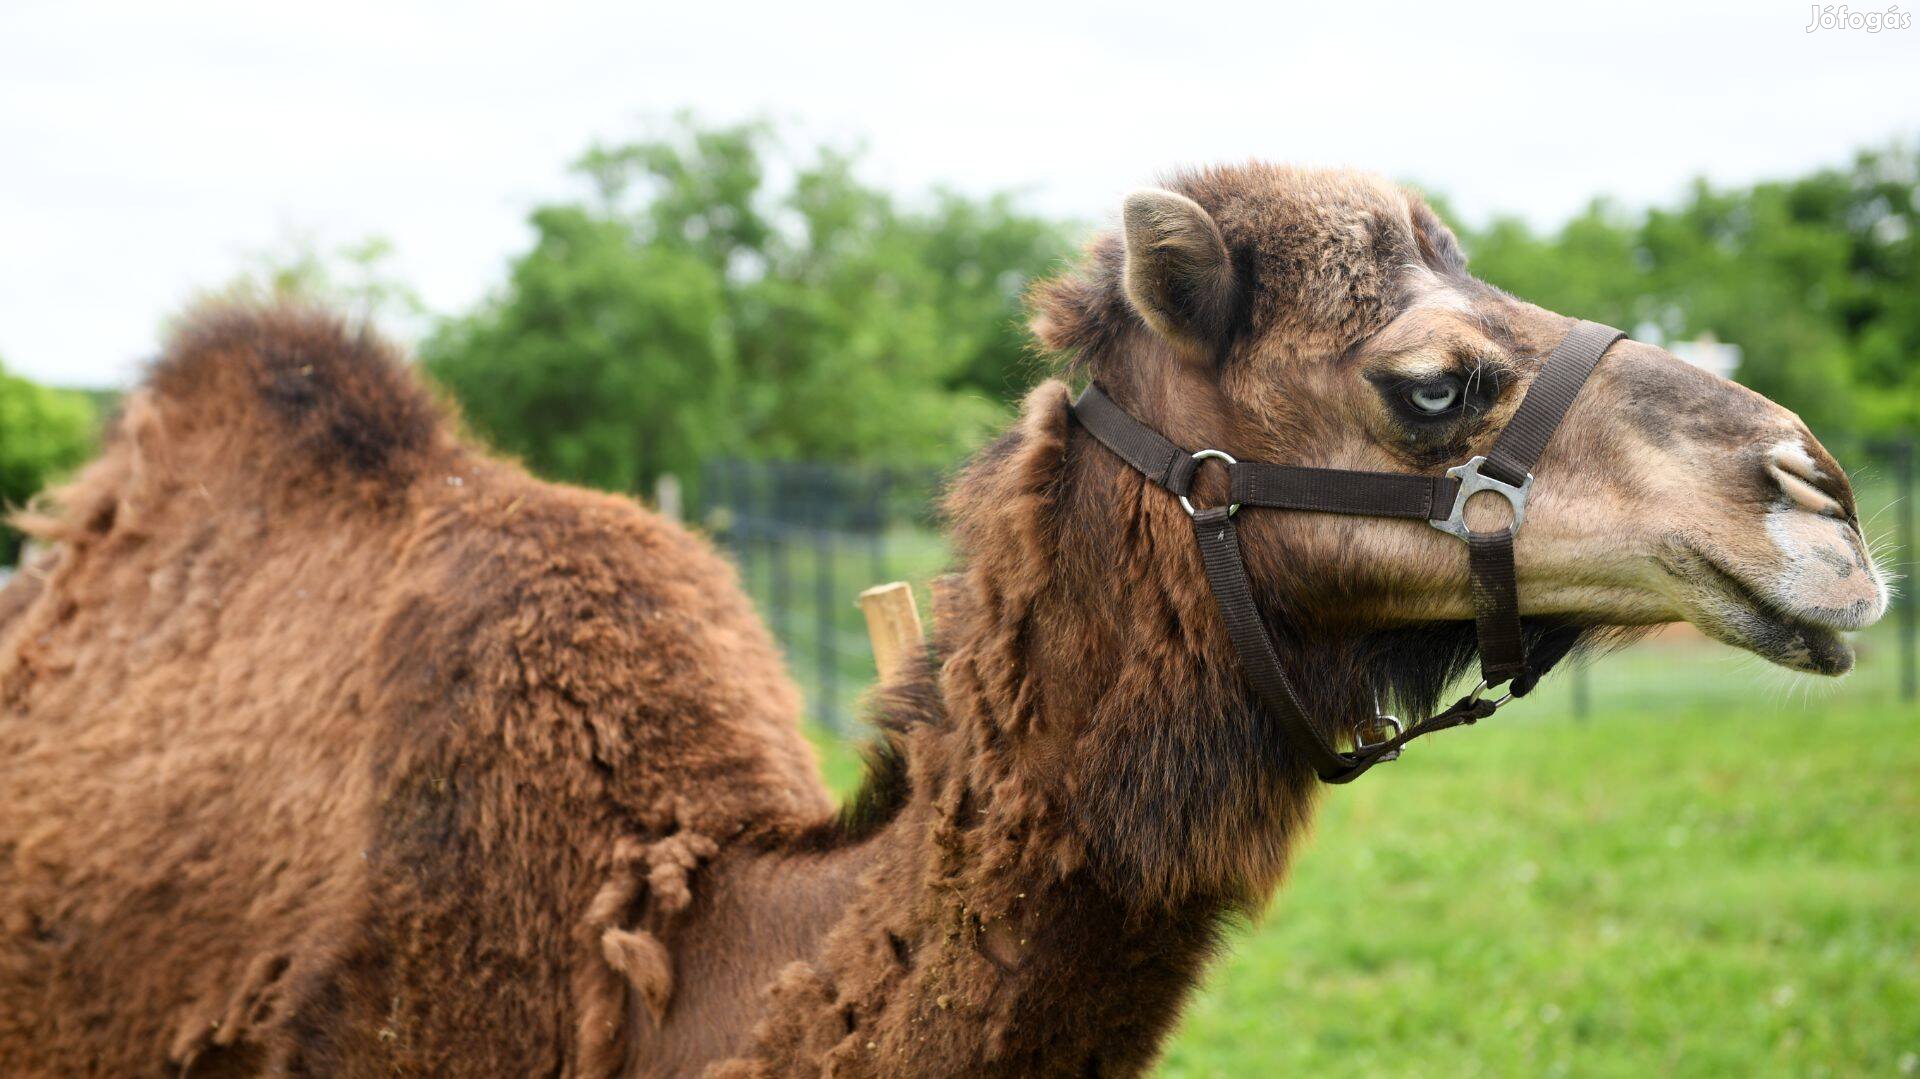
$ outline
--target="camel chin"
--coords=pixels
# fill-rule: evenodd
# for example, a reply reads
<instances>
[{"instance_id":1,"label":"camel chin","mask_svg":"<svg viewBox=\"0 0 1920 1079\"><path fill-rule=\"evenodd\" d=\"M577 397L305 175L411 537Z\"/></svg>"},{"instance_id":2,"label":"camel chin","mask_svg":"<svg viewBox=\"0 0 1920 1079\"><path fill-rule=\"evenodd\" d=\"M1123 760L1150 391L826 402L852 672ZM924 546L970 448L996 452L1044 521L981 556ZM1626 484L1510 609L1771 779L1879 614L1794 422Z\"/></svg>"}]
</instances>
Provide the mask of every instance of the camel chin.
<instances>
[{"instance_id":1,"label":"camel chin","mask_svg":"<svg viewBox=\"0 0 1920 1079\"><path fill-rule=\"evenodd\" d=\"M1849 673L1856 659L1853 647L1843 632L1783 614L1753 600L1745 588L1729 578L1729 587L1715 589L1688 617L1707 636L1759 656L1779 666L1797 671L1835 677Z\"/></svg>"},{"instance_id":2,"label":"camel chin","mask_svg":"<svg viewBox=\"0 0 1920 1079\"><path fill-rule=\"evenodd\" d=\"M1789 556L1779 565L1758 568L1692 543L1684 543L1664 563L1678 584L1678 597L1687 619L1706 635L1792 670L1837 678L1853 668L1856 653L1846 633L1873 623L1887 608L1887 589L1877 566L1863 554L1843 560L1836 551L1817 546L1781 547Z\"/></svg>"}]
</instances>

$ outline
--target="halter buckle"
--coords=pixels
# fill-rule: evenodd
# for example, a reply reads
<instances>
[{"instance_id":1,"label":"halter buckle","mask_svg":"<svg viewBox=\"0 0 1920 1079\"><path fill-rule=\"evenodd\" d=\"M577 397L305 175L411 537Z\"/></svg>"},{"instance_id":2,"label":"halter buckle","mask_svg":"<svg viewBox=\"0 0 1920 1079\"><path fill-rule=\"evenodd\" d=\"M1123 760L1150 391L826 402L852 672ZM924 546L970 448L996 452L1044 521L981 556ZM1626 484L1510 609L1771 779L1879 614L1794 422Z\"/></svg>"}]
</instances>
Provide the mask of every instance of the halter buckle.
<instances>
[{"instance_id":1,"label":"halter buckle","mask_svg":"<svg viewBox=\"0 0 1920 1079\"><path fill-rule=\"evenodd\" d=\"M1465 463L1448 469L1446 475L1459 481L1460 485L1448 517L1442 520L1429 520L1433 527L1466 541L1475 533L1464 520L1467 503L1473 496L1482 492L1492 492L1504 498L1512 509L1513 519L1508 529L1516 534L1525 519L1525 507L1534 478L1531 473L1517 486L1482 473L1481 469L1489 459L1485 456L1475 456Z\"/></svg>"},{"instance_id":2,"label":"halter buckle","mask_svg":"<svg viewBox=\"0 0 1920 1079\"><path fill-rule=\"evenodd\" d=\"M1391 715L1380 714L1373 717L1373 722L1356 725L1353 731L1355 752L1363 752L1390 741L1404 733L1404 726L1399 718ZM1381 758L1382 762L1395 759L1400 755L1397 749ZM1369 735L1375 736L1369 741Z\"/></svg>"},{"instance_id":3,"label":"halter buckle","mask_svg":"<svg viewBox=\"0 0 1920 1079\"><path fill-rule=\"evenodd\" d=\"M1483 678L1477 684L1468 697L1468 703L1476 703L1484 699L1484 694L1491 688L1488 681ZM1492 702L1492 706L1496 710L1513 700L1514 696L1512 692L1508 692Z\"/></svg>"},{"instance_id":4,"label":"halter buckle","mask_svg":"<svg viewBox=\"0 0 1920 1079\"><path fill-rule=\"evenodd\" d=\"M1196 462L1209 459L1219 460L1230 467L1238 464L1237 460L1226 452L1214 449L1204 449L1191 453L1191 458ZM1186 495L1178 495L1178 502L1191 518L1197 516L1197 510ZM1231 516L1241 508L1241 503L1230 503L1227 516Z\"/></svg>"}]
</instances>

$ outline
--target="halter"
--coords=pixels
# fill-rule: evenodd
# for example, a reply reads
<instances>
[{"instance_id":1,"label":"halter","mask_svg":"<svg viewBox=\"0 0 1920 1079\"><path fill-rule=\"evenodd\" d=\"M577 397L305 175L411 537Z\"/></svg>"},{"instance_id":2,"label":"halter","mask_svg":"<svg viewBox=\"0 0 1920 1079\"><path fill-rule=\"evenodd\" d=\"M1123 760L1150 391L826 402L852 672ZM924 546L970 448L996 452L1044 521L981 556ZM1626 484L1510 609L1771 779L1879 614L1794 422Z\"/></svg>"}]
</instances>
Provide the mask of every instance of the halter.
<instances>
[{"instance_id":1,"label":"halter","mask_svg":"<svg viewBox=\"0 0 1920 1079\"><path fill-rule=\"evenodd\" d=\"M1192 520L1205 571L1241 667L1265 710L1277 718L1287 737L1327 783L1347 783L1379 763L1397 758L1401 747L1414 738L1486 718L1515 696L1524 696L1566 651L1565 644L1529 658L1520 620L1512 539L1524 522L1534 466L1599 360L1625 334L1597 323L1580 322L1552 350L1492 450L1436 476L1313 468L1239 461L1217 448L1188 453L1124 411L1093 384L1071 405L1074 416L1100 443L1175 497ZM1407 727L1394 716L1376 715L1352 728L1354 750L1343 753L1312 724L1284 672L1251 591L1234 516L1244 506L1424 520L1465 542L1481 663L1481 683L1447 710ZM1190 499L1192 479L1205 460L1220 460L1230 473L1230 494L1226 505L1196 510ZM1501 496L1512 506L1512 524L1493 532L1474 531L1463 520L1467 501L1483 491ZM1495 700L1483 694L1510 682L1510 692Z\"/></svg>"}]
</instances>

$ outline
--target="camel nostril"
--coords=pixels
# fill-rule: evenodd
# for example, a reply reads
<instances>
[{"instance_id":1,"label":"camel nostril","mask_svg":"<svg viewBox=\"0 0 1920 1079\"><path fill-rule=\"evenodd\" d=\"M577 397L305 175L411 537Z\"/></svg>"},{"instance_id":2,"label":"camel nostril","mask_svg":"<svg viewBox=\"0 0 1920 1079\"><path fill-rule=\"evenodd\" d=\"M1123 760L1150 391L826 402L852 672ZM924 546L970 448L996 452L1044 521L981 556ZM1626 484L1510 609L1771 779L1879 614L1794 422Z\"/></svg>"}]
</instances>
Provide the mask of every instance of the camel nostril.
<instances>
[{"instance_id":1,"label":"camel nostril","mask_svg":"<svg viewBox=\"0 0 1920 1079\"><path fill-rule=\"evenodd\" d=\"M1839 493L1841 482L1825 474L1797 440L1776 444L1767 453L1767 471L1774 482L1786 496L1803 509L1819 514L1844 520L1850 515Z\"/></svg>"}]
</instances>

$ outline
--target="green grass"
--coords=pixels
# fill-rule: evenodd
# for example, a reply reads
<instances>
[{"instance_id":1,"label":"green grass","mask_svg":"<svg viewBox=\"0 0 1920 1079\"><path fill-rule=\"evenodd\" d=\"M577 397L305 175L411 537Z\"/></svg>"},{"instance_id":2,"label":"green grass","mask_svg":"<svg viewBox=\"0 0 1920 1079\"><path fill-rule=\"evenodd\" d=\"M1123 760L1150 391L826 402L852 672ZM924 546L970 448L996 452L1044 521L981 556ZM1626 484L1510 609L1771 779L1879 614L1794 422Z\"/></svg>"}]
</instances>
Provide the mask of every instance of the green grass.
<instances>
[{"instance_id":1,"label":"green grass","mask_svg":"<svg viewBox=\"0 0 1920 1079\"><path fill-rule=\"evenodd\" d=\"M1493 721L1421 742L1404 759L1327 794L1315 837L1301 846L1292 878L1257 925L1242 927L1190 1008L1161 1068L1164 1076L1905 1074L1920 1070L1920 713L1896 699L1892 633L1878 630L1865 640L1860 672L1839 685L1800 680L1708 643L1644 645L1600 662L1590 678L1590 718L1572 716L1568 678ZM829 739L826 767L841 791L858 779L853 755Z\"/></svg>"},{"instance_id":2,"label":"green grass","mask_svg":"<svg viewBox=\"0 0 1920 1079\"><path fill-rule=\"evenodd\" d=\"M1444 735L1350 788L1329 792L1317 835L1264 920L1244 932L1190 1011L1163 1069L1168 1076L1251 1075L1310 1069L1317 1074L1893 1074L1920 1061L1920 711L1895 699L1890 637L1876 633L1858 679L1833 687L1800 684L1714 646L1646 647L1603 662L1594 674L1591 718L1574 720L1563 688L1477 729Z\"/></svg>"}]
</instances>

